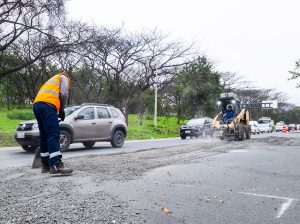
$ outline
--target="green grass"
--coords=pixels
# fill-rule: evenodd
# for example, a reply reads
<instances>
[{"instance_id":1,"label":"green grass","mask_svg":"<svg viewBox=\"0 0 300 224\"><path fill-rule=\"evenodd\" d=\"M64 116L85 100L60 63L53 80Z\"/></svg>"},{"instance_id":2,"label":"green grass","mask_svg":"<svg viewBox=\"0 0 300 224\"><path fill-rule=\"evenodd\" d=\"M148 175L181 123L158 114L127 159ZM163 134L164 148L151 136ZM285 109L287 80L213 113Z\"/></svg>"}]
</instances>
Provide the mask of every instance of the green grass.
<instances>
[{"instance_id":1,"label":"green grass","mask_svg":"<svg viewBox=\"0 0 300 224\"><path fill-rule=\"evenodd\" d=\"M181 124L177 124L177 118L175 117L158 117L157 122L157 127L155 130L154 126L154 122L153 117L146 117L145 115L142 124L140 124L140 117L136 115L130 114L128 118L128 135L126 139L141 139L164 138L177 137L179 136L178 131L180 127Z\"/></svg>"},{"instance_id":2,"label":"green grass","mask_svg":"<svg viewBox=\"0 0 300 224\"><path fill-rule=\"evenodd\" d=\"M18 113L21 111L19 110L16 109L8 111L7 109L0 108L0 146L12 146L17 145L13 137L13 135L15 131L17 126L21 121L20 119L9 119L8 117L13 114L17 112ZM28 113L33 110L29 109L25 109L22 111Z\"/></svg>"},{"instance_id":3,"label":"green grass","mask_svg":"<svg viewBox=\"0 0 300 224\"><path fill-rule=\"evenodd\" d=\"M180 126L184 123L182 121L181 124L177 124L177 117L158 117L157 122L157 127L155 130L154 125L153 116L146 116L145 115L141 125L140 122L140 117L134 114L130 114L128 120L128 134L126 139L130 140L137 139L151 139L162 138L179 137L178 131ZM8 111L7 109L0 108L0 146L13 146L17 145L13 137L17 126L22 120L29 120L27 118L34 118L30 114L32 113L32 109L28 109L18 110L16 109ZM23 119L10 119L7 117L14 118L18 117ZM25 114L27 116L22 116Z\"/></svg>"}]
</instances>

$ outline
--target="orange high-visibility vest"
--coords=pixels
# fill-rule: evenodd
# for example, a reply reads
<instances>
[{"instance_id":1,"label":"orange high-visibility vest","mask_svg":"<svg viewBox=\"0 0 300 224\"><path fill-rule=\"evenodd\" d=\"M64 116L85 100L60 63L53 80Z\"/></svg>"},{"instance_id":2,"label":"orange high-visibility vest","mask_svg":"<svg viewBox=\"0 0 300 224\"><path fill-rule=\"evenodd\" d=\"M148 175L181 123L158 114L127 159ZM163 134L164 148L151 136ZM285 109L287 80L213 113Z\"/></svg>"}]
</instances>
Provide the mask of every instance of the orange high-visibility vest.
<instances>
[{"instance_id":1,"label":"orange high-visibility vest","mask_svg":"<svg viewBox=\"0 0 300 224\"><path fill-rule=\"evenodd\" d=\"M51 104L55 106L58 112L59 112L60 108L60 98L59 100L60 84L61 84L60 77L63 74L59 73L61 74L58 74L49 79L40 89L34 101L34 103L39 102L43 102Z\"/></svg>"}]
</instances>

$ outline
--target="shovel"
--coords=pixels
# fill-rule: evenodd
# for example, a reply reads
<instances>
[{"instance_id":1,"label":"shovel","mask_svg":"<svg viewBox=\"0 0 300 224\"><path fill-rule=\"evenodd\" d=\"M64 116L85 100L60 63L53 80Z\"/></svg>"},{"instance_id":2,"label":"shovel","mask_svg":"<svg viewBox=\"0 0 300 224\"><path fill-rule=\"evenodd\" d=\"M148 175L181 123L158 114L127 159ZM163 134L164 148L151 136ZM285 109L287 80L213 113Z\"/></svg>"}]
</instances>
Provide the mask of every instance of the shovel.
<instances>
[{"instance_id":1,"label":"shovel","mask_svg":"<svg viewBox=\"0 0 300 224\"><path fill-rule=\"evenodd\" d=\"M32 169L39 168L42 166L41 161L40 151L40 147L39 146L36 150L34 159L32 165Z\"/></svg>"}]
</instances>

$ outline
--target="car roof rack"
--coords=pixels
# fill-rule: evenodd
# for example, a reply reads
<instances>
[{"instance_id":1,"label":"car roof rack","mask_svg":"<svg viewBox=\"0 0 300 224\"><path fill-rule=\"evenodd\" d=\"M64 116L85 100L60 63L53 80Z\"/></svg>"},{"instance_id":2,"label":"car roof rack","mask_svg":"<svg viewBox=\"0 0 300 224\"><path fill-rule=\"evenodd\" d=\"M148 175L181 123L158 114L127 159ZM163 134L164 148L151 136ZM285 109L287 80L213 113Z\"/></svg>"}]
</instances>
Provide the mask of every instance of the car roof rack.
<instances>
[{"instance_id":1,"label":"car roof rack","mask_svg":"<svg viewBox=\"0 0 300 224\"><path fill-rule=\"evenodd\" d=\"M104 106L115 107L113 105L107 104L93 103L84 103L80 105L83 106Z\"/></svg>"}]
</instances>

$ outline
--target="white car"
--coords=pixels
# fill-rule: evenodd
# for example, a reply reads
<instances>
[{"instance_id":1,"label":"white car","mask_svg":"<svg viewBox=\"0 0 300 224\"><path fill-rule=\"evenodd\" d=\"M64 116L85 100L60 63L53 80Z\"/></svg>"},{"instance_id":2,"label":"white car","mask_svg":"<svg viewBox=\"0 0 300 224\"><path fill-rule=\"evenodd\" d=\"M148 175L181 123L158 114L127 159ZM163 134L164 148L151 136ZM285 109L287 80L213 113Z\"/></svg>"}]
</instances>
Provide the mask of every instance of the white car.
<instances>
[{"instance_id":1,"label":"white car","mask_svg":"<svg viewBox=\"0 0 300 224\"><path fill-rule=\"evenodd\" d=\"M288 131L293 131L298 130L296 128L296 124L289 124L288 127Z\"/></svg>"},{"instance_id":2,"label":"white car","mask_svg":"<svg viewBox=\"0 0 300 224\"><path fill-rule=\"evenodd\" d=\"M259 134L260 132L260 130L259 125L257 121L249 121L249 123L251 126L251 133L254 134Z\"/></svg>"},{"instance_id":3,"label":"white car","mask_svg":"<svg viewBox=\"0 0 300 224\"><path fill-rule=\"evenodd\" d=\"M260 132L264 133L262 132L266 132L268 133L272 132L272 122L271 118L267 117L263 117L258 120L260 131Z\"/></svg>"},{"instance_id":4,"label":"white car","mask_svg":"<svg viewBox=\"0 0 300 224\"><path fill-rule=\"evenodd\" d=\"M280 121L276 123L275 127L275 131L278 132L282 132L283 126L285 126L286 125L284 121Z\"/></svg>"}]
</instances>

